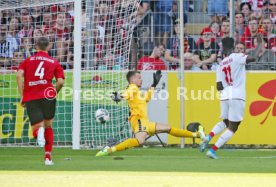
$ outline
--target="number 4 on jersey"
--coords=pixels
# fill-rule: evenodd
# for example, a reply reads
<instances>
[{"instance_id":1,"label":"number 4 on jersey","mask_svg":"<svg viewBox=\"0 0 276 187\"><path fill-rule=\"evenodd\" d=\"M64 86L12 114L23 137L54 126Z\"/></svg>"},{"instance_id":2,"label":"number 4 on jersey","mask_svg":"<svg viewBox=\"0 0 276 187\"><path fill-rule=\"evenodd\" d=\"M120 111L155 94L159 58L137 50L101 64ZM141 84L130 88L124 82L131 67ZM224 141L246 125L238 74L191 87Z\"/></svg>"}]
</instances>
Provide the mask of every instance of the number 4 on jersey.
<instances>
[{"instance_id":1,"label":"number 4 on jersey","mask_svg":"<svg viewBox=\"0 0 276 187\"><path fill-rule=\"evenodd\" d=\"M43 80L44 72L44 68L42 67L44 63L44 61L41 61L37 68L35 72L35 76L39 76L41 80L42 78Z\"/></svg>"}]
</instances>

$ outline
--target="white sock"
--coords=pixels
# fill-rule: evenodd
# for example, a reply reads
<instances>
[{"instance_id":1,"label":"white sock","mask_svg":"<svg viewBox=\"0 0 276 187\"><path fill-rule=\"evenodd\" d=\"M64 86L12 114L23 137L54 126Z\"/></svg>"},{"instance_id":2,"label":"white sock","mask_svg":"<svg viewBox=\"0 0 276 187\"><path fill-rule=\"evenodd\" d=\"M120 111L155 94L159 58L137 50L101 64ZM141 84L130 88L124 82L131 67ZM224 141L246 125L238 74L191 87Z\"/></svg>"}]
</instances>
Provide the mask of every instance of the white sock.
<instances>
[{"instance_id":1,"label":"white sock","mask_svg":"<svg viewBox=\"0 0 276 187\"><path fill-rule=\"evenodd\" d=\"M226 124L222 121L221 121L217 123L213 128L211 132L215 133L213 134L215 135L219 134L221 132L226 128Z\"/></svg>"},{"instance_id":2,"label":"white sock","mask_svg":"<svg viewBox=\"0 0 276 187\"><path fill-rule=\"evenodd\" d=\"M219 138L215 144L216 147L219 148L225 144L234 134L233 132L228 129L219 137Z\"/></svg>"}]
</instances>

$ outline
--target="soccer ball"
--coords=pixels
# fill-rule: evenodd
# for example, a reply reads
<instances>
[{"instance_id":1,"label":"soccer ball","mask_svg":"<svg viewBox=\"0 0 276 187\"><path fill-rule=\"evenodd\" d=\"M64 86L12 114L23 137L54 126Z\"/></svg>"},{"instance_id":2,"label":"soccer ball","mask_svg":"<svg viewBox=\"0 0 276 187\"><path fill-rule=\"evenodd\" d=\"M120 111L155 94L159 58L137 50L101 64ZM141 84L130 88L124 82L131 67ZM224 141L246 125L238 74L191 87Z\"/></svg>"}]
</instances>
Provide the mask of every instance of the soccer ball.
<instances>
[{"instance_id":1,"label":"soccer ball","mask_svg":"<svg viewBox=\"0 0 276 187\"><path fill-rule=\"evenodd\" d=\"M102 124L105 123L105 122L110 120L109 112L105 109L98 109L97 111L96 109L95 115L95 119L97 122Z\"/></svg>"}]
</instances>

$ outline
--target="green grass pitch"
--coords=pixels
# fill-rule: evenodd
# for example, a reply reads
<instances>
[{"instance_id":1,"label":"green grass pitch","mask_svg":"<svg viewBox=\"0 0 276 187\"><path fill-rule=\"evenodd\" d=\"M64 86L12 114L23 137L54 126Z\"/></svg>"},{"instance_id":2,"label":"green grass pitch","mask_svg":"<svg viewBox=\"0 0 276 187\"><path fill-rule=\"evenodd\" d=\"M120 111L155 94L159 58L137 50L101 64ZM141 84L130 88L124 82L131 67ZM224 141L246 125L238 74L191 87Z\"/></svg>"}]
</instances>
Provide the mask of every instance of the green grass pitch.
<instances>
[{"instance_id":1,"label":"green grass pitch","mask_svg":"<svg viewBox=\"0 0 276 187\"><path fill-rule=\"evenodd\" d=\"M229 179L229 182L235 182L248 179L246 185L252 182L252 186L263 183L276 184L276 150L239 150L223 149L218 151L219 160L213 160L208 158L197 149L189 148L182 149L178 148L138 148L116 153L111 156L103 157L94 157L97 151L93 150L73 150L69 148L55 148L53 154L54 166L44 166L43 157L43 149L39 148L8 148L2 147L0 150L0 181L5 182L4 175L12 176L20 181L20 175L24 182L26 176L39 174L48 176L50 181L54 181L71 180L78 176L81 178L87 175L87 179L82 179L82 182L93 180L105 180L100 178L109 176L114 178L116 182L118 175L127 177L123 180L136 181L135 185L140 183L139 177L144 177L143 179L150 175L152 179L156 178L156 186L161 186L162 179L169 186L176 186L181 185L181 178L186 177L191 177L185 180L194 180L195 177L203 177L199 180L205 180L212 178ZM119 181L122 186L129 181ZM55 177L60 176L60 178L51 178L53 173L55 173ZM235 181L229 176L238 176ZM100 186L109 186L107 182ZM254 178L254 184L250 177ZM197 183L191 183L194 184L195 187ZM81 173L86 175L79 175ZM179 177L179 184L177 182ZM30 182L29 186L32 186Z\"/></svg>"}]
</instances>

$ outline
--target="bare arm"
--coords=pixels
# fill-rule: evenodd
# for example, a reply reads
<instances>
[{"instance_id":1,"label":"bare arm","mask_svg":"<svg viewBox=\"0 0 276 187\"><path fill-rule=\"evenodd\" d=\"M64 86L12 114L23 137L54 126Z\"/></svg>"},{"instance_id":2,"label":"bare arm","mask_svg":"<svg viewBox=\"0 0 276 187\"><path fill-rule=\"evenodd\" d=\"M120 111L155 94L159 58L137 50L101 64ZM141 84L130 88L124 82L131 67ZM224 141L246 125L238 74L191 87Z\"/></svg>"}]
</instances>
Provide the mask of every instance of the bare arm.
<instances>
[{"instance_id":1,"label":"bare arm","mask_svg":"<svg viewBox=\"0 0 276 187\"><path fill-rule=\"evenodd\" d=\"M165 59L170 62L180 63L180 60L171 56L169 51L167 50L166 49L165 55Z\"/></svg>"},{"instance_id":2,"label":"bare arm","mask_svg":"<svg viewBox=\"0 0 276 187\"><path fill-rule=\"evenodd\" d=\"M246 59L246 63L255 62L258 57L259 54L262 48L262 44L263 40L262 42L262 37L261 35L257 35L257 46L253 55L248 55Z\"/></svg>"},{"instance_id":3,"label":"bare arm","mask_svg":"<svg viewBox=\"0 0 276 187\"><path fill-rule=\"evenodd\" d=\"M58 78L56 84L56 91L58 94L61 89L64 83L64 79L62 78Z\"/></svg>"},{"instance_id":4,"label":"bare arm","mask_svg":"<svg viewBox=\"0 0 276 187\"><path fill-rule=\"evenodd\" d=\"M211 57L205 60L201 61L203 64L211 63L216 62L216 54L212 54Z\"/></svg>"},{"instance_id":5,"label":"bare arm","mask_svg":"<svg viewBox=\"0 0 276 187\"><path fill-rule=\"evenodd\" d=\"M205 60L201 61L199 57L199 55L194 55L194 59L193 57L194 62L198 65L196 66L201 66L208 63L212 63L216 61L216 54L212 54L211 57Z\"/></svg>"},{"instance_id":6,"label":"bare arm","mask_svg":"<svg viewBox=\"0 0 276 187\"><path fill-rule=\"evenodd\" d=\"M18 87L18 91L19 91L21 98L23 95L23 84L24 82L23 81L24 71L20 69L17 73L16 78Z\"/></svg>"}]
</instances>

